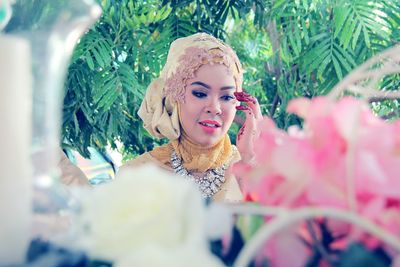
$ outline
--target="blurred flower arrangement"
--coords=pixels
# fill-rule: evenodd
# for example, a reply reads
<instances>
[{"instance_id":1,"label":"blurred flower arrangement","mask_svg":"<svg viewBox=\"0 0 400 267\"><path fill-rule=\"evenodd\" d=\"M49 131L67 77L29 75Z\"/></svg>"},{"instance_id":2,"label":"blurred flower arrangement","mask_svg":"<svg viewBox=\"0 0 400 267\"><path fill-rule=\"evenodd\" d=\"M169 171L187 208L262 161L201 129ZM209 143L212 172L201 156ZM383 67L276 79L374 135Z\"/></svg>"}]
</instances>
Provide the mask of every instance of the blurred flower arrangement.
<instances>
[{"instance_id":1,"label":"blurred flower arrangement","mask_svg":"<svg viewBox=\"0 0 400 267\"><path fill-rule=\"evenodd\" d=\"M82 208L73 225L75 237L79 236L79 240L70 244L75 248L80 248L87 252L90 258L98 260L103 263L108 262L115 267L148 266L154 267L161 266L207 266L216 267L223 266L222 262L209 252L205 229L205 207L201 197L195 186L154 166L145 166L140 168L121 170L115 181L92 189L85 189L79 192Z\"/></svg>"},{"instance_id":2,"label":"blurred flower arrangement","mask_svg":"<svg viewBox=\"0 0 400 267\"><path fill-rule=\"evenodd\" d=\"M381 54L362 65L333 90L331 95L311 99L299 98L290 102L287 109L304 120L303 127L292 127L285 131L278 129L270 118L264 118L260 124L260 136L255 142L256 164L251 165L240 163L234 166L234 173L242 178L244 190L248 200L261 204L263 206L245 206L233 208L240 214L253 214L264 215L267 222L241 252L235 266L245 266L263 247L270 266L362 266L366 263L370 266L398 266L400 255L400 120L390 123L374 115L365 101L374 98L399 98L399 92L385 92L373 90L383 75L400 72L400 47L396 47ZM335 99L348 90L352 95L359 94L361 98L345 96L337 100Z\"/></svg>"}]
</instances>

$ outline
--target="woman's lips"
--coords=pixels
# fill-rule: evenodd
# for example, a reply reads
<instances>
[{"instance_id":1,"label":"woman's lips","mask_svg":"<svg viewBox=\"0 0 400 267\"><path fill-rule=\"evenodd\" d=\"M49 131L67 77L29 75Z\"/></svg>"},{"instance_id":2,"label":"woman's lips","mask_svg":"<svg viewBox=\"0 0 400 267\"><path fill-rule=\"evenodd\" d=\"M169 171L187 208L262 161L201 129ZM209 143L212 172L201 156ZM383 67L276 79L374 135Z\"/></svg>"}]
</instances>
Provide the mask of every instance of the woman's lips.
<instances>
[{"instance_id":1,"label":"woman's lips","mask_svg":"<svg viewBox=\"0 0 400 267\"><path fill-rule=\"evenodd\" d=\"M210 134L214 133L217 129L221 127L220 123L216 122L217 121L206 120L204 121L199 122L200 127L202 128L205 133Z\"/></svg>"}]
</instances>

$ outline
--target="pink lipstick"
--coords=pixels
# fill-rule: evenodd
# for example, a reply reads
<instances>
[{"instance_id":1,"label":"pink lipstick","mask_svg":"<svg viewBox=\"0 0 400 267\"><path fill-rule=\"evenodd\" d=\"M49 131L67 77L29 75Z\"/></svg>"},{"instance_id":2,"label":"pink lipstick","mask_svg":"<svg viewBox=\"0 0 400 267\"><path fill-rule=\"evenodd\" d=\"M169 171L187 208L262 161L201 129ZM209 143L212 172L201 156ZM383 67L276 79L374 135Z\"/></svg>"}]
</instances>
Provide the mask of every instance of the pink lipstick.
<instances>
[{"instance_id":1,"label":"pink lipstick","mask_svg":"<svg viewBox=\"0 0 400 267\"><path fill-rule=\"evenodd\" d=\"M203 120L205 121L200 121L199 123L201 127L205 133L210 134L214 133L217 129L221 127L221 124L219 122L211 120Z\"/></svg>"}]
</instances>

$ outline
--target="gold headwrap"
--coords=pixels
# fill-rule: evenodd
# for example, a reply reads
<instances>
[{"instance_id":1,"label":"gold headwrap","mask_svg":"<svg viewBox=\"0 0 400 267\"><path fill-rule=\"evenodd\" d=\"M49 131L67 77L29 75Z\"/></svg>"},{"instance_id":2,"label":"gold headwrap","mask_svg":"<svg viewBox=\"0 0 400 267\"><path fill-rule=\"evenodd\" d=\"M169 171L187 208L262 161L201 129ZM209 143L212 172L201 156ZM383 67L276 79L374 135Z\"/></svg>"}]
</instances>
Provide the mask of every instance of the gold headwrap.
<instances>
[{"instance_id":1,"label":"gold headwrap","mask_svg":"<svg viewBox=\"0 0 400 267\"><path fill-rule=\"evenodd\" d=\"M180 128L177 102L182 99L185 89L186 80L194 76L195 72L201 65L214 62L226 65L233 75L236 83L237 89L241 89L243 73L240 62L235 53L230 47L214 37L205 33L198 33L193 35L175 40L171 45L168 55L166 63L162 70L159 78L155 80L148 86L145 97L139 109L138 114L144 123L144 128L153 136L159 138L167 138L170 140L176 140L180 135Z\"/></svg>"}]
</instances>

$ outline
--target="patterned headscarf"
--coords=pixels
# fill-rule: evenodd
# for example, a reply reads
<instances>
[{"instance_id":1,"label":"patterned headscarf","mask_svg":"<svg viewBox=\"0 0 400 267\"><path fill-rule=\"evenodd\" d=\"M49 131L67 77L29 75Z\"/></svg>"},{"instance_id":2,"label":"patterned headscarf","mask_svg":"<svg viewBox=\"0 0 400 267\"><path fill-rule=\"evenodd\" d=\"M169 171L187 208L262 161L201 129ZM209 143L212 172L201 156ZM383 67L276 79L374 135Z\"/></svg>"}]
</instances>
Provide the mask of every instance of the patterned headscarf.
<instances>
[{"instance_id":1,"label":"patterned headscarf","mask_svg":"<svg viewBox=\"0 0 400 267\"><path fill-rule=\"evenodd\" d=\"M205 64L224 64L233 75L235 80L237 90L241 90L243 75L242 67L238 58L234 51L226 44L211 35L204 33L198 33L187 37L177 39L171 44L166 63L159 77L148 86L145 97L139 109L138 114L144 123L144 128L153 136L159 138L165 137L171 140L177 139L181 134L179 119L178 102L183 101L184 97L186 81L194 77L196 70Z\"/></svg>"}]
</instances>

